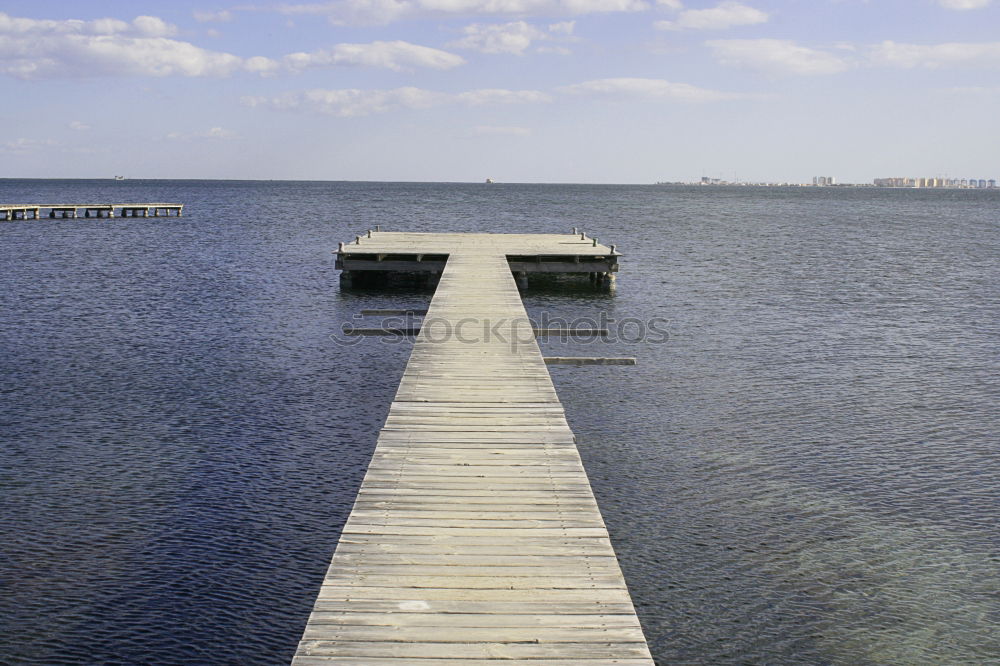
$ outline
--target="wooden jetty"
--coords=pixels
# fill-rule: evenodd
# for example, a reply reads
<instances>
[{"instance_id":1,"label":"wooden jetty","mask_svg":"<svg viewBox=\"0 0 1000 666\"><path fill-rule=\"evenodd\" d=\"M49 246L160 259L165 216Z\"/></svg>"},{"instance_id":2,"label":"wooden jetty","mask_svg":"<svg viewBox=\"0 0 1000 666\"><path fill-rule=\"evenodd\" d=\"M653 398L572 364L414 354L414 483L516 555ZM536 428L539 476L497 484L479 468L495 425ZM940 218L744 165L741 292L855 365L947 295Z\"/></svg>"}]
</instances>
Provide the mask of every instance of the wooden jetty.
<instances>
[{"instance_id":1,"label":"wooden jetty","mask_svg":"<svg viewBox=\"0 0 1000 666\"><path fill-rule=\"evenodd\" d=\"M0 221L39 219L43 217L53 218L104 217L141 217L182 216L183 204L171 203L127 203L123 204L18 204L0 205Z\"/></svg>"},{"instance_id":2,"label":"wooden jetty","mask_svg":"<svg viewBox=\"0 0 1000 666\"><path fill-rule=\"evenodd\" d=\"M458 666L498 664L549 666L646 665L653 663L574 440L519 295L515 274L526 263L564 265L609 266L615 250L578 235L418 234L376 232L341 250L337 262L347 270L364 270L355 254L383 255L382 262L440 262L442 273L354 506L345 527L293 661L294 666L346 665L351 666ZM441 335L441 328L466 322L461 334Z\"/></svg>"}]
</instances>

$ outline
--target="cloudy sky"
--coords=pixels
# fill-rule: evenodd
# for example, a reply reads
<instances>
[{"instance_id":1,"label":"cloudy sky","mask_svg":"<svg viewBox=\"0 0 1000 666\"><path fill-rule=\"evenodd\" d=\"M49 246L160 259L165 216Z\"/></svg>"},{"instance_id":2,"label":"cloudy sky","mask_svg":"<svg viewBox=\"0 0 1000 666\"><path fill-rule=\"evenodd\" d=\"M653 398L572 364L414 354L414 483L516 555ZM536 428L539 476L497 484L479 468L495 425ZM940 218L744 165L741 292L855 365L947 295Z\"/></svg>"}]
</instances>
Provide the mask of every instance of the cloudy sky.
<instances>
[{"instance_id":1,"label":"cloudy sky","mask_svg":"<svg viewBox=\"0 0 1000 666\"><path fill-rule=\"evenodd\" d=\"M319 0L302 4L248 0L248 4L198 2L4 0L0 13L0 177L260 178L265 179L474 181L647 183L662 180L694 180L704 175L729 179L803 182L821 174L856 183L882 176L997 177L1000 173L1000 0Z\"/></svg>"}]
</instances>

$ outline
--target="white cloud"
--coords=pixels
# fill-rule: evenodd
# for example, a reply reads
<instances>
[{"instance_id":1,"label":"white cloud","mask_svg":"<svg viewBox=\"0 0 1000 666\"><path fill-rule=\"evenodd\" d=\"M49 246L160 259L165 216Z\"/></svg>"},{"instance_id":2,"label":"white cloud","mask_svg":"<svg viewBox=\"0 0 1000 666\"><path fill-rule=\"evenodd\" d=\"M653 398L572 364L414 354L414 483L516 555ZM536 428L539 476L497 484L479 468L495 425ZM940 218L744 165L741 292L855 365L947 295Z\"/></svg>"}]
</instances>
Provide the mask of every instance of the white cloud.
<instances>
[{"instance_id":1,"label":"white cloud","mask_svg":"<svg viewBox=\"0 0 1000 666\"><path fill-rule=\"evenodd\" d=\"M450 45L457 48L468 49L490 54L499 54L503 53L521 55L530 47L533 41L545 39L545 33L524 21L518 21L509 23L492 25L472 24L463 28L464 37Z\"/></svg>"},{"instance_id":2,"label":"white cloud","mask_svg":"<svg viewBox=\"0 0 1000 666\"><path fill-rule=\"evenodd\" d=\"M649 8L649 3L639 0L524 0L520 2L513 0L506 3L510 8L510 13L525 13L529 11L534 11L540 13L563 13L572 15L594 13L626 12L643 11ZM478 3L488 8L495 3L488 0L482 0ZM518 5L525 5L524 9L517 9Z\"/></svg>"},{"instance_id":3,"label":"white cloud","mask_svg":"<svg viewBox=\"0 0 1000 666\"><path fill-rule=\"evenodd\" d=\"M277 74L281 68L280 64L276 60L261 56L249 57L243 61L243 70L263 76L271 76Z\"/></svg>"},{"instance_id":4,"label":"white cloud","mask_svg":"<svg viewBox=\"0 0 1000 666\"><path fill-rule=\"evenodd\" d=\"M52 147L59 145L56 141L49 139L40 140L27 138L19 138L0 144L0 153L21 154L36 152L40 149Z\"/></svg>"},{"instance_id":5,"label":"white cloud","mask_svg":"<svg viewBox=\"0 0 1000 666\"><path fill-rule=\"evenodd\" d=\"M349 89L329 90L317 89L294 93L290 93L270 98L244 98L244 103L252 107L265 106L278 110L301 110L342 117L353 117L384 113L396 108L418 109L431 107L440 103L440 94L412 87L404 87L390 90L371 90Z\"/></svg>"},{"instance_id":6,"label":"white cloud","mask_svg":"<svg viewBox=\"0 0 1000 666\"><path fill-rule=\"evenodd\" d=\"M357 117L389 112L398 109L424 109L449 104L461 104L472 106L545 102L552 98L538 91L518 91L498 89L474 90L456 94L431 91L413 87L402 87L388 90L336 89L332 90L318 89L288 93L274 97L243 97L242 103L251 107L262 107L286 111L304 111L340 117Z\"/></svg>"},{"instance_id":7,"label":"white cloud","mask_svg":"<svg viewBox=\"0 0 1000 666\"><path fill-rule=\"evenodd\" d=\"M309 53L292 53L279 60L258 56L245 58L227 53L207 50L190 43L168 38L177 29L156 17L142 16L129 23L115 19L101 19L93 21L64 20L60 21L14 18L0 12L0 73L23 79L111 76L228 76L242 71L266 76L318 67L345 66L381 67L397 71L416 67L448 69L465 63L462 57L448 52L402 41L342 44Z\"/></svg>"},{"instance_id":8,"label":"white cloud","mask_svg":"<svg viewBox=\"0 0 1000 666\"><path fill-rule=\"evenodd\" d=\"M134 30L144 37L165 37L174 35L177 31L176 26L168 24L159 18L150 16L140 16L133 20Z\"/></svg>"},{"instance_id":9,"label":"white cloud","mask_svg":"<svg viewBox=\"0 0 1000 666\"><path fill-rule=\"evenodd\" d=\"M234 17L232 11L227 10L213 11L206 11L196 10L192 12L195 20L199 22L227 22L232 21Z\"/></svg>"},{"instance_id":10,"label":"white cloud","mask_svg":"<svg viewBox=\"0 0 1000 666\"><path fill-rule=\"evenodd\" d=\"M68 126L71 129L77 131L86 131L91 129L91 127L81 121L75 120L69 123Z\"/></svg>"},{"instance_id":11,"label":"white cloud","mask_svg":"<svg viewBox=\"0 0 1000 666\"><path fill-rule=\"evenodd\" d=\"M244 60L231 54L209 51L188 43L167 38L176 32L176 28L156 17L141 16L129 23L115 19L82 20L41 20L11 17L0 12L0 39L4 45L0 52L0 73L24 79L121 75L166 76L171 75L194 76L225 76L241 69Z\"/></svg>"},{"instance_id":12,"label":"white cloud","mask_svg":"<svg viewBox=\"0 0 1000 666\"><path fill-rule=\"evenodd\" d=\"M542 103L551 101L551 96L543 92L530 90L483 89L460 93L452 97L457 101L472 106L492 106L504 104L535 103Z\"/></svg>"},{"instance_id":13,"label":"white cloud","mask_svg":"<svg viewBox=\"0 0 1000 666\"><path fill-rule=\"evenodd\" d=\"M608 78L588 81L559 88L560 93L619 97L626 96L659 99L670 99L687 102L703 102L720 101L741 98L741 95L700 88L689 84L672 82L661 79L639 78Z\"/></svg>"},{"instance_id":14,"label":"white cloud","mask_svg":"<svg viewBox=\"0 0 1000 666\"><path fill-rule=\"evenodd\" d=\"M196 135L201 138L222 139L227 139L234 138L238 135L233 131L220 127L213 127L206 131Z\"/></svg>"},{"instance_id":15,"label":"white cloud","mask_svg":"<svg viewBox=\"0 0 1000 666\"><path fill-rule=\"evenodd\" d=\"M464 37L448 45L458 48L472 50L488 54L506 54L523 55L534 42L545 41L573 42L572 33L575 27L575 21L568 21L551 24L545 31L524 21L516 21L502 24L472 24L463 28ZM535 48L537 52L552 52L564 54L570 52L564 47L547 45Z\"/></svg>"},{"instance_id":16,"label":"white cloud","mask_svg":"<svg viewBox=\"0 0 1000 666\"><path fill-rule=\"evenodd\" d=\"M384 24L403 18L412 12L411 2L407 0L340 0L335 2L281 5L278 9L280 13L293 15L306 14L327 15L330 21L336 24Z\"/></svg>"},{"instance_id":17,"label":"white cloud","mask_svg":"<svg viewBox=\"0 0 1000 666\"><path fill-rule=\"evenodd\" d=\"M630 12L650 9L647 0L336 0L329 2L281 5L277 10L286 14L316 14L327 15L334 24L382 24L406 18L452 15L479 16L571 16L595 13Z\"/></svg>"},{"instance_id":18,"label":"white cloud","mask_svg":"<svg viewBox=\"0 0 1000 666\"><path fill-rule=\"evenodd\" d=\"M835 45L837 53L803 47L789 40L758 39L754 40L713 40L706 42L719 62L728 65L743 66L773 72L806 75L822 75L839 73L858 65L911 69L918 68L934 69L955 68L1000 68L1000 42L957 42L924 45L886 41L865 48L849 44Z\"/></svg>"},{"instance_id":19,"label":"white cloud","mask_svg":"<svg viewBox=\"0 0 1000 666\"><path fill-rule=\"evenodd\" d=\"M960 67L1000 67L1000 42L970 43L946 43L931 45L923 45L900 43L886 41L872 48L870 56L874 64L906 68L924 67L929 68Z\"/></svg>"},{"instance_id":20,"label":"white cloud","mask_svg":"<svg viewBox=\"0 0 1000 666\"><path fill-rule=\"evenodd\" d=\"M412 67L422 67L434 69L449 69L461 65L465 62L462 57L445 51L401 41L383 42L378 41L366 44L339 44L327 50L320 50L309 53L295 53L285 56L282 61L283 66L292 71L299 71L308 68L334 66L363 66L380 67L398 71Z\"/></svg>"},{"instance_id":21,"label":"white cloud","mask_svg":"<svg viewBox=\"0 0 1000 666\"><path fill-rule=\"evenodd\" d=\"M656 21L653 26L662 30L679 30L686 29L709 30L724 29L736 26L761 24L768 20L768 14L762 11L735 1L726 1L713 8L698 10L683 10L674 21Z\"/></svg>"},{"instance_id":22,"label":"white cloud","mask_svg":"<svg viewBox=\"0 0 1000 666\"><path fill-rule=\"evenodd\" d=\"M683 8L683 3L679 0L657 0L657 5L665 7L671 10L679 10Z\"/></svg>"},{"instance_id":23,"label":"white cloud","mask_svg":"<svg viewBox=\"0 0 1000 666\"><path fill-rule=\"evenodd\" d=\"M170 140L190 141L201 140L227 140L235 138L238 136L236 132L217 126L204 131L187 133L176 132L172 132L166 135L166 138Z\"/></svg>"},{"instance_id":24,"label":"white cloud","mask_svg":"<svg viewBox=\"0 0 1000 666\"><path fill-rule=\"evenodd\" d=\"M851 66L847 60L826 52L800 46L789 40L767 39L710 40L706 43L712 50L717 60L726 65L743 66L773 72L807 75L833 74L847 70Z\"/></svg>"},{"instance_id":25,"label":"white cloud","mask_svg":"<svg viewBox=\"0 0 1000 666\"><path fill-rule=\"evenodd\" d=\"M477 126L471 129L471 134L478 136L491 136L495 135L502 136L528 136L532 134L530 128L515 126Z\"/></svg>"},{"instance_id":26,"label":"white cloud","mask_svg":"<svg viewBox=\"0 0 1000 666\"><path fill-rule=\"evenodd\" d=\"M120 34L151 37L168 36L176 33L176 27L171 25L156 17L148 16L139 16L130 23L118 19L106 18L87 21L73 19L59 20L36 19L12 17L0 11L0 35L14 36L19 35L43 35L51 34L72 35L76 34L97 36L104 35Z\"/></svg>"},{"instance_id":27,"label":"white cloud","mask_svg":"<svg viewBox=\"0 0 1000 666\"><path fill-rule=\"evenodd\" d=\"M947 9L958 10L968 10L984 8L991 4L991 0L938 0L938 4Z\"/></svg>"},{"instance_id":28,"label":"white cloud","mask_svg":"<svg viewBox=\"0 0 1000 666\"><path fill-rule=\"evenodd\" d=\"M949 95L972 96L983 96L1000 94L1000 86L988 87L990 86L961 86L941 89L936 92Z\"/></svg>"}]
</instances>

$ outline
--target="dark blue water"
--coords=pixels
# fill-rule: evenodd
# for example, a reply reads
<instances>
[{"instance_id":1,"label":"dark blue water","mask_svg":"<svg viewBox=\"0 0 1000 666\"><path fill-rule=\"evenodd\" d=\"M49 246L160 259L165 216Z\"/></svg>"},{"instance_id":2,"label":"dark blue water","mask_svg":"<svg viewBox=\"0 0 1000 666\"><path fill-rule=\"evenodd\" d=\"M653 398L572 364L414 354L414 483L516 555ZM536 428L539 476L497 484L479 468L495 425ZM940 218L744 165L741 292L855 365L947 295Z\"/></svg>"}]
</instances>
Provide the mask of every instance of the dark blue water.
<instances>
[{"instance_id":1,"label":"dark blue water","mask_svg":"<svg viewBox=\"0 0 1000 666\"><path fill-rule=\"evenodd\" d=\"M0 201L178 201L186 204L184 218L0 222L0 662L15 664L278 664L291 658L410 350L373 339L345 348L330 337L361 308L421 306L431 294L417 290L340 293L331 254L337 243L377 224L389 230L565 232L575 225L626 253L614 296L563 285L538 285L525 299L532 314L669 320L667 342L543 343L546 354L636 355L638 367L551 367L653 652L661 664L979 664L1000 661L1000 409L1000 192L791 189L163 181L0 181Z\"/></svg>"}]
</instances>

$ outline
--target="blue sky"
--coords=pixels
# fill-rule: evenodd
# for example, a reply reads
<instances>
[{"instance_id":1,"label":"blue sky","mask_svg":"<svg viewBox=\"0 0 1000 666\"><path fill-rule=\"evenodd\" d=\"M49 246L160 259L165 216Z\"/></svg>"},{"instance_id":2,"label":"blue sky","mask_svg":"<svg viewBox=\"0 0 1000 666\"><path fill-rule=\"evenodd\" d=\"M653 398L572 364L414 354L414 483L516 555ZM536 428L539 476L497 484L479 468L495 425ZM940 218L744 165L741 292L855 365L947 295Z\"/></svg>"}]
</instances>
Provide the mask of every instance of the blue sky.
<instances>
[{"instance_id":1,"label":"blue sky","mask_svg":"<svg viewBox=\"0 0 1000 666\"><path fill-rule=\"evenodd\" d=\"M820 174L855 183L886 176L998 177L1000 91L1000 0L344 0L305 2L60 2L4 0L0 19L0 177L258 178L263 179L475 181L643 183L713 177L744 180L805 182Z\"/></svg>"}]
</instances>

